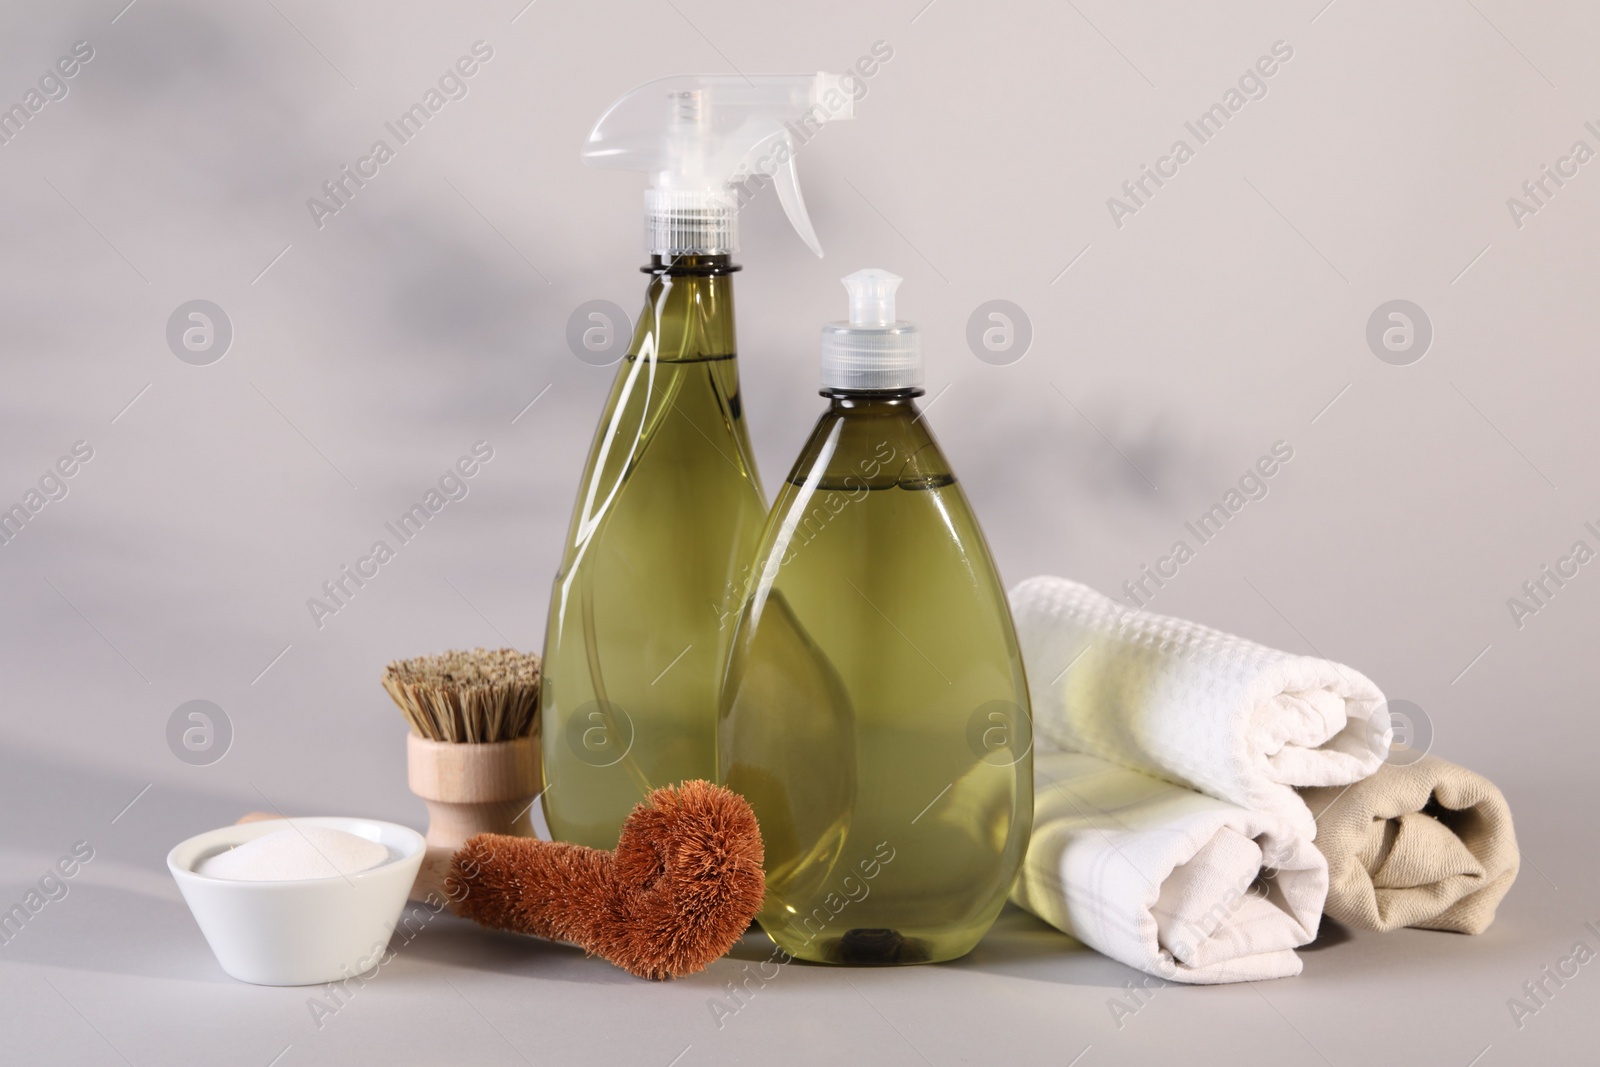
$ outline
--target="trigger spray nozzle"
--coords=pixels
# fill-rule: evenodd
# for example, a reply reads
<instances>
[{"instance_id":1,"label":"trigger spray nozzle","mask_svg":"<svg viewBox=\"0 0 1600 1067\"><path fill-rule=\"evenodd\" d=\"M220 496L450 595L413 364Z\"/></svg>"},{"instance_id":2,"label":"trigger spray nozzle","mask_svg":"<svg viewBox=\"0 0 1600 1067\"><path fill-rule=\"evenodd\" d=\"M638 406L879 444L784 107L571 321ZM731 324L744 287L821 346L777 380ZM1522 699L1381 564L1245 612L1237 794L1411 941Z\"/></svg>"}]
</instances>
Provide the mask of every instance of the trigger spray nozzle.
<instances>
[{"instance_id":1,"label":"trigger spray nozzle","mask_svg":"<svg viewBox=\"0 0 1600 1067\"><path fill-rule=\"evenodd\" d=\"M801 195L795 164L796 152L825 123L853 117L853 96L843 88L843 77L821 73L814 75L690 75L662 79L639 86L611 105L592 130L582 156L591 165L643 171L651 177L645 196L646 249L653 255L719 255L737 251L737 213L745 198L771 182L794 230L818 256L823 254Z\"/></svg>"}]
</instances>

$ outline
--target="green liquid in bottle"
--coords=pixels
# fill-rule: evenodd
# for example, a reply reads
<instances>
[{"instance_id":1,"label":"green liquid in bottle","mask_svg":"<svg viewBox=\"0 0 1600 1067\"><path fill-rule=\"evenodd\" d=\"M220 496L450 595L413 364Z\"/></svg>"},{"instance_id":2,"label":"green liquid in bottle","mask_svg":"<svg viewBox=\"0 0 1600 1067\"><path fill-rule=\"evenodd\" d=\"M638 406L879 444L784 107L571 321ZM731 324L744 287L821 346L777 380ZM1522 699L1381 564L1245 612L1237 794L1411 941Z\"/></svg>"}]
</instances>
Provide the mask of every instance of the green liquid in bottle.
<instances>
[{"instance_id":1,"label":"green liquid in bottle","mask_svg":"<svg viewBox=\"0 0 1600 1067\"><path fill-rule=\"evenodd\" d=\"M616 846L622 822L651 789L695 778L714 779L718 692L735 617L744 589L740 579L755 550L766 509L740 409L730 270L726 257L684 257L663 268L657 260L645 307L592 444L551 601L544 654L541 714L545 818L554 838L608 850Z\"/></svg>"},{"instance_id":2,"label":"green liquid in bottle","mask_svg":"<svg viewBox=\"0 0 1600 1067\"><path fill-rule=\"evenodd\" d=\"M724 783L750 800L764 831L768 886L759 921L784 952L807 960L863 964L930 962L958 958L972 948L998 916L1023 857L1032 821L1031 735L1025 678L1004 591L969 505L907 391L898 394L836 393L796 464L770 515L729 659L720 712L719 767Z\"/></svg>"}]
</instances>

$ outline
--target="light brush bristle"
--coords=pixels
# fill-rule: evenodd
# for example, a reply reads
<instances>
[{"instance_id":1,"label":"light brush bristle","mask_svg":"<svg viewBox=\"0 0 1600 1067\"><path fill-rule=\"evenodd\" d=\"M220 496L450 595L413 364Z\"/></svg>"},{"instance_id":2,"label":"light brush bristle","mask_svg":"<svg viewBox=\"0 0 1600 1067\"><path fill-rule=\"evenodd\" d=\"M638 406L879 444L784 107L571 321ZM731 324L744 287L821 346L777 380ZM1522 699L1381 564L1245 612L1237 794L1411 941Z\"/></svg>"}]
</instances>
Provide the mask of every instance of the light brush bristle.
<instances>
[{"instance_id":1,"label":"light brush bristle","mask_svg":"<svg viewBox=\"0 0 1600 1067\"><path fill-rule=\"evenodd\" d=\"M470 652L458 651L391 662L384 671L383 684L418 736L435 741L454 743L486 743L512 740L529 735L535 726L541 673L539 656L507 648L492 651L480 648Z\"/></svg>"}]
</instances>

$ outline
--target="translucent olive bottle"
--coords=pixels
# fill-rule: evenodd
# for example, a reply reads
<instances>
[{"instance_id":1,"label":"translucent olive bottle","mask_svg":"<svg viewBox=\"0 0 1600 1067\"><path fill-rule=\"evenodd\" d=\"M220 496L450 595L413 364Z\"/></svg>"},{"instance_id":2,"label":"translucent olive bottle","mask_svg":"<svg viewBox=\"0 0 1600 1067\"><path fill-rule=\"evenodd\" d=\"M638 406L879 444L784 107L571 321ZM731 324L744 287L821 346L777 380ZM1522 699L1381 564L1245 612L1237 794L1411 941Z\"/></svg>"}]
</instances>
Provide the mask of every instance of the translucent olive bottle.
<instances>
[{"instance_id":1,"label":"translucent olive bottle","mask_svg":"<svg viewBox=\"0 0 1600 1067\"><path fill-rule=\"evenodd\" d=\"M714 779L718 691L747 569L767 513L740 408L729 256L653 258L647 298L626 358L622 361L587 461L550 604L543 667L541 735L545 779L544 814L554 838L604 849L615 847L624 817L654 788L694 778Z\"/></svg>"},{"instance_id":2,"label":"translucent olive bottle","mask_svg":"<svg viewBox=\"0 0 1600 1067\"><path fill-rule=\"evenodd\" d=\"M780 492L767 523L730 654L719 713L719 770L725 783L749 799L763 827L768 888L759 922L779 947L792 956L815 961L867 964L932 962L960 957L974 946L997 917L1024 856L1032 819L1031 739L1026 682L1003 587L965 496L915 404L921 373L914 326L893 320L894 275L865 270L845 280L853 296L851 322L824 328L824 394L830 402Z\"/></svg>"}]
</instances>

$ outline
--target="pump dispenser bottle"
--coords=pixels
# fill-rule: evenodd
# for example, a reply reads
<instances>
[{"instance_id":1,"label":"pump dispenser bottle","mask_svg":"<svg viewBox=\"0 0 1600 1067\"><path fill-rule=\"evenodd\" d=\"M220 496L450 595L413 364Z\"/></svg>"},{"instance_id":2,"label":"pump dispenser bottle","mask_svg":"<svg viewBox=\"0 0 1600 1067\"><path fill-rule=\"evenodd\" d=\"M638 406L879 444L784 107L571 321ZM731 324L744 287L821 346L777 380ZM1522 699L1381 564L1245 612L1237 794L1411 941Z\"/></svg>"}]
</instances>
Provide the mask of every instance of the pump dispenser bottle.
<instances>
[{"instance_id":1,"label":"pump dispenser bottle","mask_svg":"<svg viewBox=\"0 0 1600 1067\"><path fill-rule=\"evenodd\" d=\"M832 75L672 77L643 85L618 100L597 123L582 154L590 165L646 171L645 228L649 279L644 307L591 446L549 608L543 668L541 723L546 821L554 838L602 849L616 847L622 821L651 789L695 778L714 779L717 700L729 640L766 509L742 414L738 383L732 287L739 201L770 180L801 238L821 255L794 174L794 135L825 121L850 117L851 99Z\"/></svg>"},{"instance_id":2,"label":"pump dispenser bottle","mask_svg":"<svg viewBox=\"0 0 1600 1067\"><path fill-rule=\"evenodd\" d=\"M894 315L896 275L866 269L843 279L850 296L850 320L822 328L822 393L830 401L773 505L731 650L719 714L719 770L726 785L747 797L761 822L766 850L767 894L759 919L783 952L812 961L865 964L934 962L960 957L973 947L997 917L1023 858L1033 818L1031 736L1027 688L1006 598L977 521L914 400L923 393L918 331Z\"/></svg>"}]
</instances>

